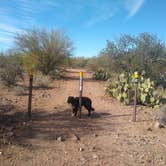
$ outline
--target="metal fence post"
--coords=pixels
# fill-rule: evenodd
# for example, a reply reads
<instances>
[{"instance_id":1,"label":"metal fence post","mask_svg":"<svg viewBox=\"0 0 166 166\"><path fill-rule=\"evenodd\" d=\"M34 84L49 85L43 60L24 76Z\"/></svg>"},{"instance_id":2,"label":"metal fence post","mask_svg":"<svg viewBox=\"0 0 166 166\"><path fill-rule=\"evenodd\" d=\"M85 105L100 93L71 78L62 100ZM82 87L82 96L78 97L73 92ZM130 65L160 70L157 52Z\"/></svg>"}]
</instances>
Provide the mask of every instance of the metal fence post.
<instances>
[{"instance_id":1,"label":"metal fence post","mask_svg":"<svg viewBox=\"0 0 166 166\"><path fill-rule=\"evenodd\" d=\"M136 122L136 113L137 109L136 111L137 107L137 95L138 83L139 73L138 72L134 72L134 76L133 74L134 78L134 105L132 117L132 121L135 122Z\"/></svg>"},{"instance_id":2,"label":"metal fence post","mask_svg":"<svg viewBox=\"0 0 166 166\"><path fill-rule=\"evenodd\" d=\"M83 72L80 72L80 81L79 94L79 118L81 118L82 102L82 98L83 88Z\"/></svg>"}]
</instances>

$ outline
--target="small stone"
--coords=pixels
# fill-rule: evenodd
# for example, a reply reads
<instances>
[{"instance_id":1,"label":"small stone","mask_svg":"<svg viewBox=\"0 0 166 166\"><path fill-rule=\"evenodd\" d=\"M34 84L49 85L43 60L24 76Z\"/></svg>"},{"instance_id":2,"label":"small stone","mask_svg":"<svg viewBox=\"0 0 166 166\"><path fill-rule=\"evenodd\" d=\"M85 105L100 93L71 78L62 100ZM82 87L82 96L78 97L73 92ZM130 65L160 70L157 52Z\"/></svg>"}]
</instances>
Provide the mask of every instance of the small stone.
<instances>
[{"instance_id":1,"label":"small stone","mask_svg":"<svg viewBox=\"0 0 166 166\"><path fill-rule=\"evenodd\" d=\"M94 146L89 150L91 151L95 151L96 149L96 147Z\"/></svg>"},{"instance_id":2,"label":"small stone","mask_svg":"<svg viewBox=\"0 0 166 166\"><path fill-rule=\"evenodd\" d=\"M0 151L0 155L2 155L2 151Z\"/></svg>"},{"instance_id":3,"label":"small stone","mask_svg":"<svg viewBox=\"0 0 166 166\"><path fill-rule=\"evenodd\" d=\"M84 151L84 149L80 147L79 150L80 152Z\"/></svg>"},{"instance_id":4,"label":"small stone","mask_svg":"<svg viewBox=\"0 0 166 166\"><path fill-rule=\"evenodd\" d=\"M150 127L146 130L148 131L152 131L152 129Z\"/></svg>"},{"instance_id":5,"label":"small stone","mask_svg":"<svg viewBox=\"0 0 166 166\"><path fill-rule=\"evenodd\" d=\"M98 134L94 134L94 137L98 137Z\"/></svg>"},{"instance_id":6,"label":"small stone","mask_svg":"<svg viewBox=\"0 0 166 166\"><path fill-rule=\"evenodd\" d=\"M92 150L95 150L96 149L95 145L93 148L92 146Z\"/></svg>"},{"instance_id":7,"label":"small stone","mask_svg":"<svg viewBox=\"0 0 166 166\"><path fill-rule=\"evenodd\" d=\"M86 159L85 158L81 158L80 161L86 161Z\"/></svg>"},{"instance_id":8,"label":"small stone","mask_svg":"<svg viewBox=\"0 0 166 166\"><path fill-rule=\"evenodd\" d=\"M79 141L80 140L79 136L75 134L71 134L70 139L71 137L71 140L75 141Z\"/></svg>"},{"instance_id":9,"label":"small stone","mask_svg":"<svg viewBox=\"0 0 166 166\"><path fill-rule=\"evenodd\" d=\"M153 161L149 159L149 160L146 161L149 163L151 163Z\"/></svg>"},{"instance_id":10,"label":"small stone","mask_svg":"<svg viewBox=\"0 0 166 166\"><path fill-rule=\"evenodd\" d=\"M61 141L60 142L64 141L64 140L61 136L57 138L57 141Z\"/></svg>"},{"instance_id":11,"label":"small stone","mask_svg":"<svg viewBox=\"0 0 166 166\"><path fill-rule=\"evenodd\" d=\"M155 125L156 128L164 128L164 125L163 125L158 122L156 122Z\"/></svg>"},{"instance_id":12,"label":"small stone","mask_svg":"<svg viewBox=\"0 0 166 166\"><path fill-rule=\"evenodd\" d=\"M93 159L97 159L98 157L95 153L93 156Z\"/></svg>"}]
</instances>

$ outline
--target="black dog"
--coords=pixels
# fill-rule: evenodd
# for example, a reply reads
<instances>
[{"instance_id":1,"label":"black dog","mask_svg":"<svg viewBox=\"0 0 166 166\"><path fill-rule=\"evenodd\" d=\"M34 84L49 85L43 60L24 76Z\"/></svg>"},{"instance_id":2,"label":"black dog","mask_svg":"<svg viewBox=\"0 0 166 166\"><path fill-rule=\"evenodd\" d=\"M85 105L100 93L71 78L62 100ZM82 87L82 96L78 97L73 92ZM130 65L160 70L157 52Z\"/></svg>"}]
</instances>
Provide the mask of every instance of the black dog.
<instances>
[{"instance_id":1,"label":"black dog","mask_svg":"<svg viewBox=\"0 0 166 166\"><path fill-rule=\"evenodd\" d=\"M76 117L78 111L79 105L79 97L77 97L69 96L67 100L67 103L72 105L72 111ZM82 101L81 105L85 107L88 111L88 116L92 115L91 114L91 111L94 111L94 108L92 108L92 102L90 98L86 97L82 97Z\"/></svg>"}]
</instances>

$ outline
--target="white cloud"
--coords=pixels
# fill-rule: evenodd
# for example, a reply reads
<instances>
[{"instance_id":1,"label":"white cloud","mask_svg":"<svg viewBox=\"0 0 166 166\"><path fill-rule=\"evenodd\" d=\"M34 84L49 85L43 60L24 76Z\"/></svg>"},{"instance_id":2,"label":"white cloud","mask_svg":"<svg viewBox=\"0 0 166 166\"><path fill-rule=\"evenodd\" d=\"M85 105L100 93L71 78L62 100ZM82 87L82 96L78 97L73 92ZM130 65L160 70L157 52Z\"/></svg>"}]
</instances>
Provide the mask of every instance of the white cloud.
<instances>
[{"instance_id":1,"label":"white cloud","mask_svg":"<svg viewBox=\"0 0 166 166\"><path fill-rule=\"evenodd\" d=\"M22 32L24 30L22 30L18 28L7 24L1 23L0 24L0 31L2 32L3 31L4 32L13 33L13 34Z\"/></svg>"},{"instance_id":2,"label":"white cloud","mask_svg":"<svg viewBox=\"0 0 166 166\"><path fill-rule=\"evenodd\" d=\"M43 2L43 6L44 5L51 7L58 7L60 5L56 2L51 0L46 0L48 1Z\"/></svg>"},{"instance_id":3,"label":"white cloud","mask_svg":"<svg viewBox=\"0 0 166 166\"><path fill-rule=\"evenodd\" d=\"M106 14L102 14L98 16L96 16L88 21L87 23L87 27L92 26L97 23L101 22L106 21L112 18L114 15L113 13L104 13Z\"/></svg>"},{"instance_id":4,"label":"white cloud","mask_svg":"<svg viewBox=\"0 0 166 166\"><path fill-rule=\"evenodd\" d=\"M116 1L103 1L101 4L100 2L96 3L97 1L93 1L93 2L89 3L89 5L93 12L91 15L89 20L88 20L86 25L87 27L95 25L95 24L110 20L116 13L118 11L119 3L118 1L114 2Z\"/></svg>"},{"instance_id":5,"label":"white cloud","mask_svg":"<svg viewBox=\"0 0 166 166\"><path fill-rule=\"evenodd\" d=\"M12 33L0 31L0 46L3 46L1 45L5 46L6 45L7 46L11 43L13 42L13 34Z\"/></svg>"},{"instance_id":6,"label":"white cloud","mask_svg":"<svg viewBox=\"0 0 166 166\"><path fill-rule=\"evenodd\" d=\"M0 43L7 43L12 41L14 39L12 38L4 37L0 37Z\"/></svg>"},{"instance_id":7,"label":"white cloud","mask_svg":"<svg viewBox=\"0 0 166 166\"><path fill-rule=\"evenodd\" d=\"M128 17L132 17L139 11L143 4L145 0L126 0L125 4L125 8L129 11L129 13Z\"/></svg>"},{"instance_id":8,"label":"white cloud","mask_svg":"<svg viewBox=\"0 0 166 166\"><path fill-rule=\"evenodd\" d=\"M33 0L11 0L11 2L10 3L6 1L2 2L0 0L0 21L1 19L0 26L0 39L1 47L3 43L9 44L12 43L14 37L16 33L22 33L24 30L36 25L38 16L44 11L56 8L56 7L60 5L54 0L39 0L41 1Z\"/></svg>"}]
</instances>

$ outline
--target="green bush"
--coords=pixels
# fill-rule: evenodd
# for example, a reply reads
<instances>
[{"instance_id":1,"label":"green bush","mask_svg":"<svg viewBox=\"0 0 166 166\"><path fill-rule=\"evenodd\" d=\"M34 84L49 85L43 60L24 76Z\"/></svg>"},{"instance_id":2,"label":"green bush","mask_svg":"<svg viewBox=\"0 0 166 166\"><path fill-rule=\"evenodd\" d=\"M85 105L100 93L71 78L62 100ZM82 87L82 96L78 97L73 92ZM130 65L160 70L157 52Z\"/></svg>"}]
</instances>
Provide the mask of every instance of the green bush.
<instances>
[{"instance_id":1,"label":"green bush","mask_svg":"<svg viewBox=\"0 0 166 166\"><path fill-rule=\"evenodd\" d=\"M15 45L19 54L23 54L23 63L25 67L25 68L29 69L33 68L41 72L46 75L47 75L52 71L54 71L57 67L61 67L62 66L66 63L66 59L72 55L73 51L73 44L67 35L60 31L56 30L50 30L52 31L36 29L32 29L27 31L23 33L17 34L15 37Z\"/></svg>"},{"instance_id":2,"label":"green bush","mask_svg":"<svg viewBox=\"0 0 166 166\"><path fill-rule=\"evenodd\" d=\"M111 96L115 98L121 102L123 102L126 104L130 104L133 102L134 94L134 80L132 76L132 74L128 73L121 73L117 79L117 80L112 81L110 80L108 85L106 89L106 92ZM151 81L150 78L146 78L142 75L139 80L138 85L138 91L137 100L139 104L141 104L151 106L155 106L161 104L161 98L162 98L157 92L155 89L156 89L154 82L155 81Z\"/></svg>"},{"instance_id":3,"label":"green bush","mask_svg":"<svg viewBox=\"0 0 166 166\"><path fill-rule=\"evenodd\" d=\"M152 34L146 33L142 33L137 36L126 35L122 35L114 40L107 40L106 45L99 53L98 56L92 58L88 60L87 66L94 71L96 71L96 69L100 67L112 74L112 73L116 73L119 74L123 72L134 72L135 70L142 71L144 70L146 72L147 76L153 80L155 80L155 84L160 85L166 88L166 46L165 42L161 41L158 37Z\"/></svg>"},{"instance_id":4,"label":"green bush","mask_svg":"<svg viewBox=\"0 0 166 166\"><path fill-rule=\"evenodd\" d=\"M96 72L93 73L92 78L96 80L104 80L102 81L108 80L109 76L109 73L104 70L103 68L99 68Z\"/></svg>"}]
</instances>

